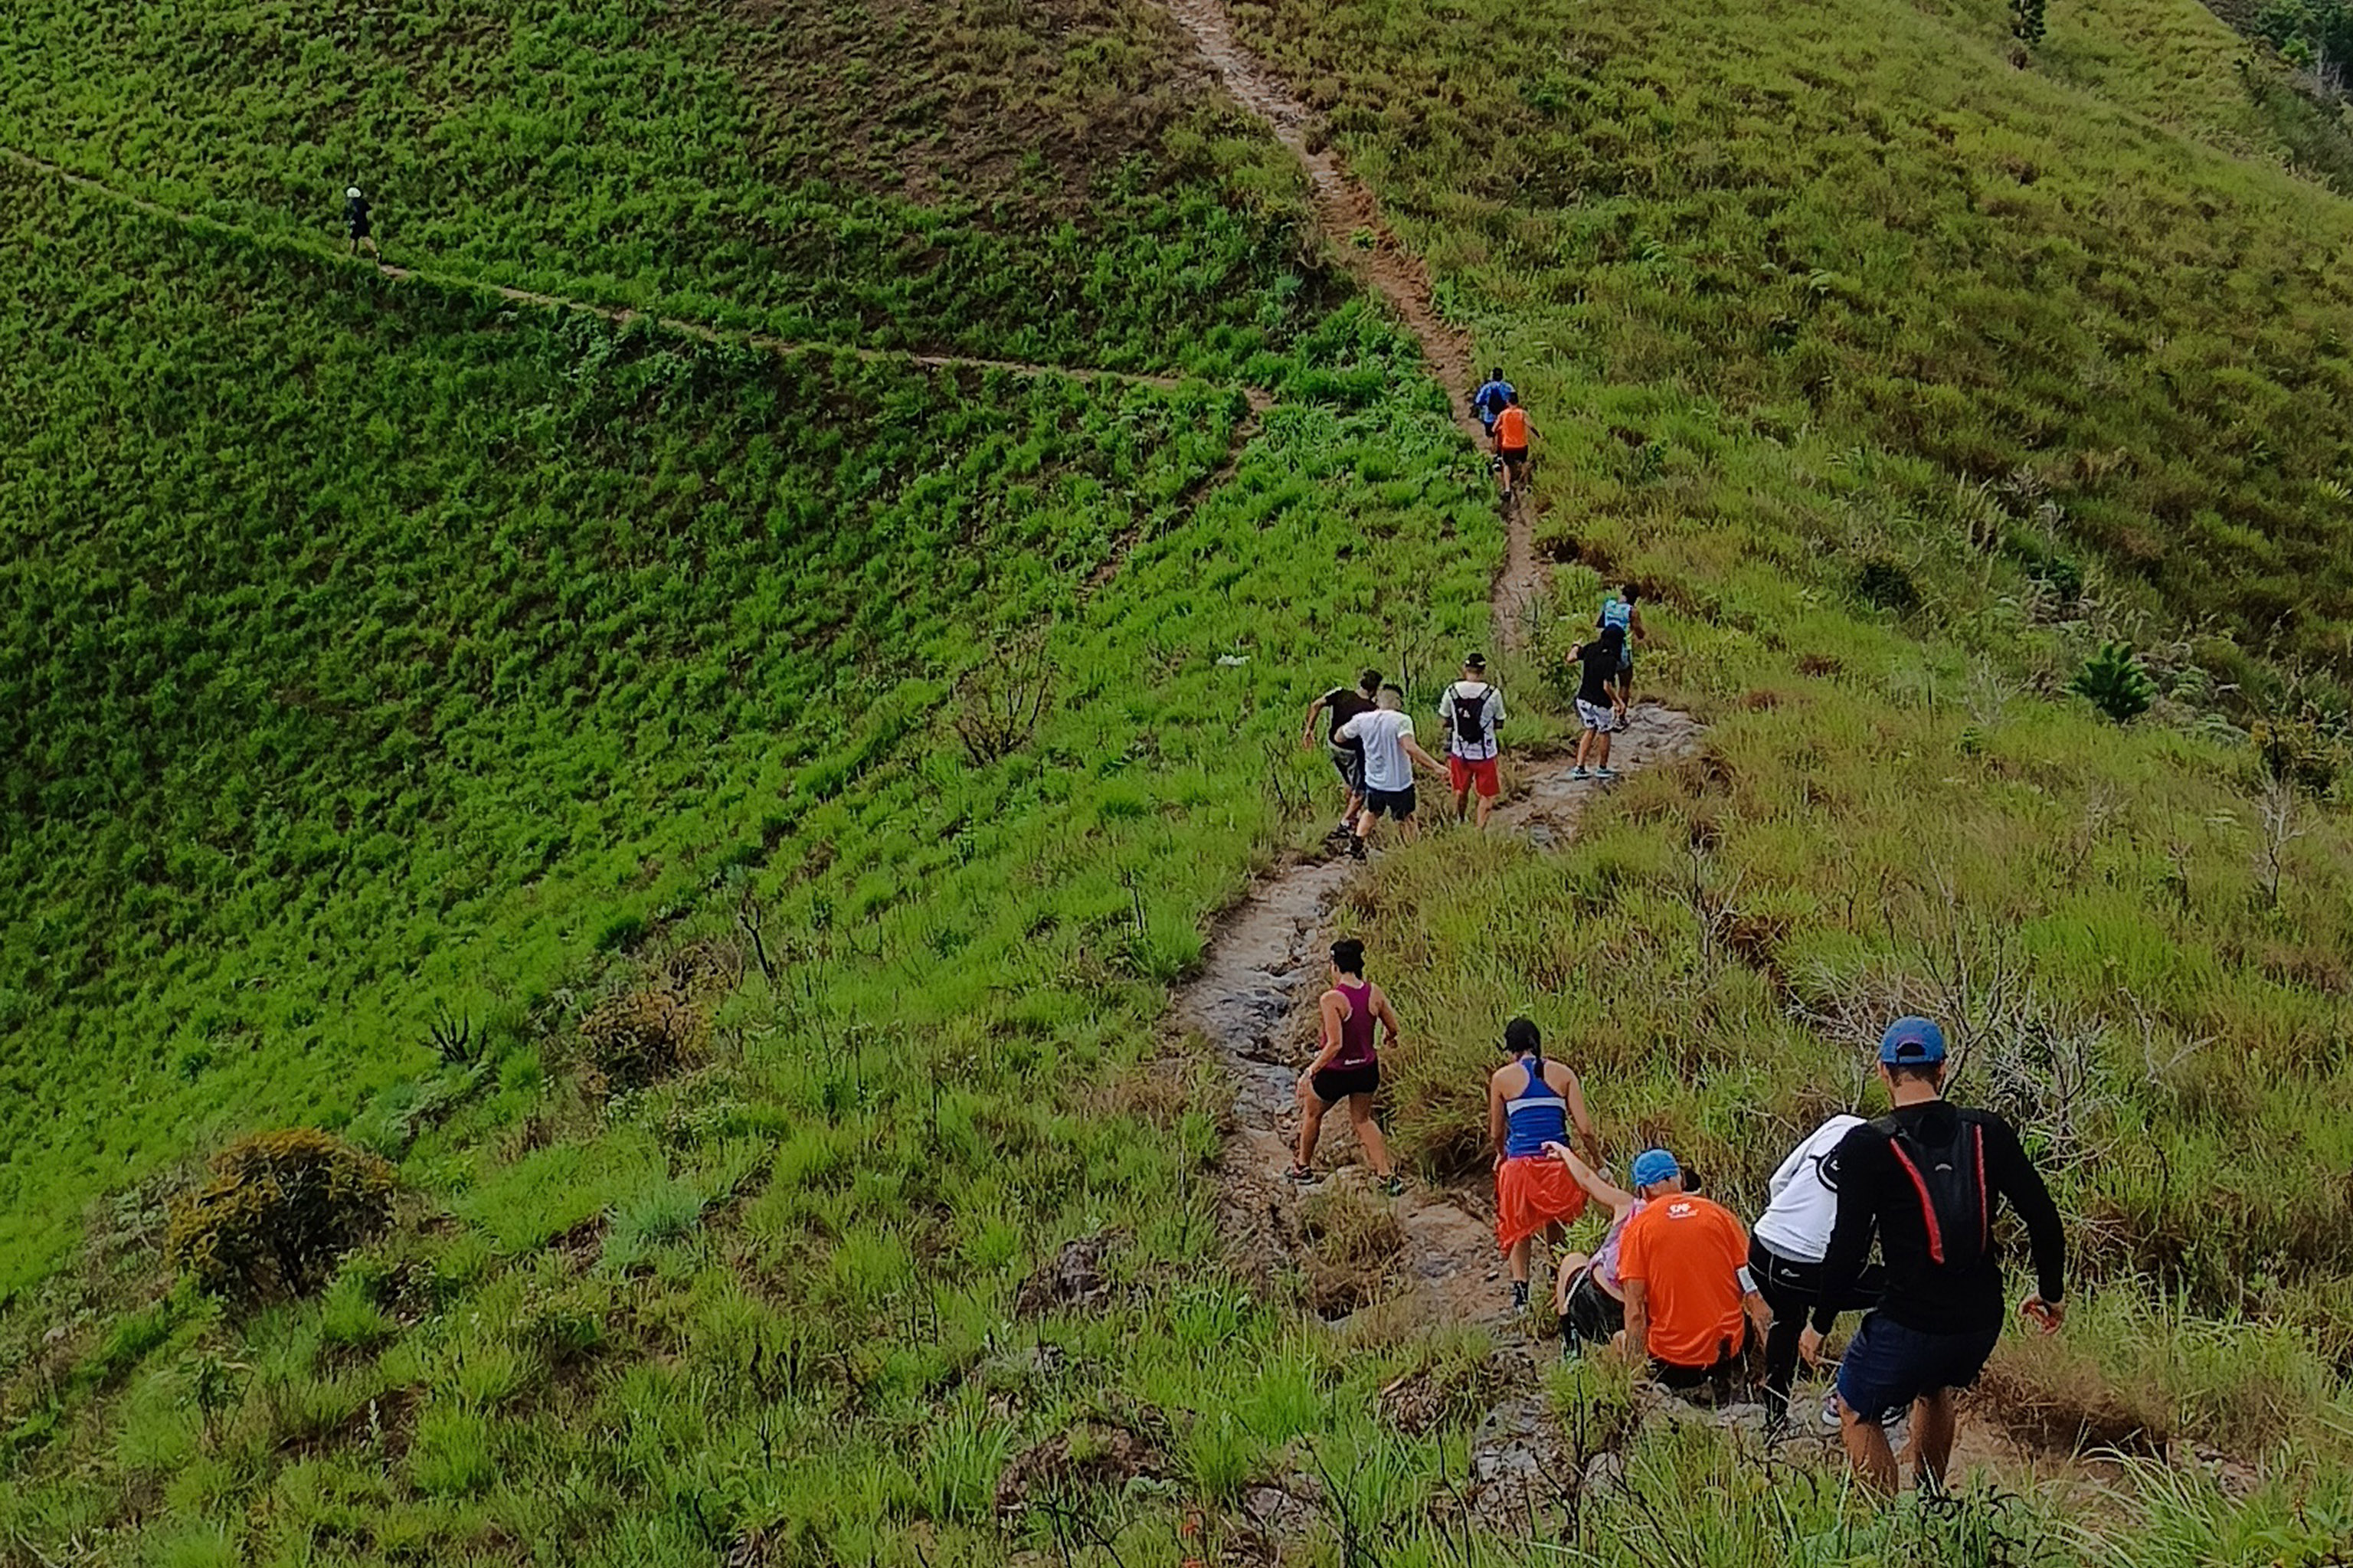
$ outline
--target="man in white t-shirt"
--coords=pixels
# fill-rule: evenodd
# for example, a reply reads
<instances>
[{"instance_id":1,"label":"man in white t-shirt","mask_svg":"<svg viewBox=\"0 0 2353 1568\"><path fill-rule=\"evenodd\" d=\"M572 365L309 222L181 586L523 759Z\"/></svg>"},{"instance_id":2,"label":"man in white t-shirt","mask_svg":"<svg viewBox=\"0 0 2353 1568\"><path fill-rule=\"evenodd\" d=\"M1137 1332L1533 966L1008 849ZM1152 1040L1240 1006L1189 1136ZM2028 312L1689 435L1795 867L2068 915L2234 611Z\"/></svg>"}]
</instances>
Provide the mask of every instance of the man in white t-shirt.
<instances>
[{"instance_id":1,"label":"man in white t-shirt","mask_svg":"<svg viewBox=\"0 0 2353 1568\"><path fill-rule=\"evenodd\" d=\"M1476 824L1483 831L1499 790L1499 749L1495 730L1506 717L1501 692L1486 681L1483 655L1474 652L1465 657L1461 678L1449 686L1442 695L1439 711L1448 736L1448 768L1455 797L1458 820L1466 812L1472 790L1477 791Z\"/></svg>"},{"instance_id":2,"label":"man in white t-shirt","mask_svg":"<svg viewBox=\"0 0 2353 1568\"><path fill-rule=\"evenodd\" d=\"M1417 744L1410 716L1403 711L1403 690L1392 683L1380 685L1373 710L1350 718L1335 734L1335 740L1361 742L1365 758L1365 801L1350 847L1355 858L1365 858L1376 822L1383 815L1393 817L1405 839L1416 837L1413 765L1417 763L1434 772L1443 771L1440 764Z\"/></svg>"},{"instance_id":3,"label":"man in white t-shirt","mask_svg":"<svg viewBox=\"0 0 2353 1568\"><path fill-rule=\"evenodd\" d=\"M1766 1385L1777 1401L1787 1402L1799 1360L1799 1341L1809 1316L1820 1298L1822 1266L1836 1217L1837 1193L1823 1172L1823 1161L1863 1118L1844 1112L1830 1118L1788 1156L1770 1180L1768 1206L1751 1230L1749 1269L1774 1318L1766 1343ZM1834 1305L1836 1310L1861 1310L1876 1305L1882 1289L1882 1271L1876 1264L1867 1266L1852 1297Z\"/></svg>"}]
</instances>

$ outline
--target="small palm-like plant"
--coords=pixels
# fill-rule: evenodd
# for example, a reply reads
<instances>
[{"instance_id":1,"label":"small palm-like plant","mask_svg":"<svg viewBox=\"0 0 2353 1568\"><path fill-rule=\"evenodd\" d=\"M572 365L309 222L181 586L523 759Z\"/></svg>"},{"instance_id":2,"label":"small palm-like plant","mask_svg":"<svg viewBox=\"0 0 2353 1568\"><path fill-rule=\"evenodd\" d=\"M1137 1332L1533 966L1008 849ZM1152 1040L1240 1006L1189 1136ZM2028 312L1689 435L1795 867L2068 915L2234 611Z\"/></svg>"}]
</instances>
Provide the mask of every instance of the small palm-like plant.
<instances>
[{"instance_id":1,"label":"small palm-like plant","mask_svg":"<svg viewBox=\"0 0 2353 1568\"><path fill-rule=\"evenodd\" d=\"M2070 689L2091 702L2103 714L2121 726L2148 710L2157 695L2156 684L2135 656L2129 644L2120 641L2106 641L2070 683Z\"/></svg>"}]
</instances>

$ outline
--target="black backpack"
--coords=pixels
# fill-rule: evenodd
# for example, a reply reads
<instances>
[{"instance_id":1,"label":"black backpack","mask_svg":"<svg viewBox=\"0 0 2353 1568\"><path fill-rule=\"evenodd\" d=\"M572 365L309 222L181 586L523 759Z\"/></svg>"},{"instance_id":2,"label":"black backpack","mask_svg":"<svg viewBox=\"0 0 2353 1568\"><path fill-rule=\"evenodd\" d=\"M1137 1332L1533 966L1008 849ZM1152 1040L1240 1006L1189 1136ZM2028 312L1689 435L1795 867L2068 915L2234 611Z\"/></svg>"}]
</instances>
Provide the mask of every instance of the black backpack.
<instances>
[{"instance_id":1,"label":"black backpack","mask_svg":"<svg viewBox=\"0 0 2353 1568\"><path fill-rule=\"evenodd\" d=\"M1459 683L1450 689L1452 699L1452 733L1457 742L1466 745L1483 746L1485 739L1484 717L1488 700L1493 688L1474 696L1464 693Z\"/></svg>"},{"instance_id":2,"label":"black backpack","mask_svg":"<svg viewBox=\"0 0 2353 1568\"><path fill-rule=\"evenodd\" d=\"M1950 1141L1940 1145L1927 1142L1891 1114L1869 1121L1869 1128L1887 1138L1898 1168L1907 1176L1920 1204L1932 1263L1942 1267L1967 1268L1983 1258L1990 1247L1990 1202L1987 1185L1983 1123L1966 1111L1957 1112Z\"/></svg>"}]
</instances>

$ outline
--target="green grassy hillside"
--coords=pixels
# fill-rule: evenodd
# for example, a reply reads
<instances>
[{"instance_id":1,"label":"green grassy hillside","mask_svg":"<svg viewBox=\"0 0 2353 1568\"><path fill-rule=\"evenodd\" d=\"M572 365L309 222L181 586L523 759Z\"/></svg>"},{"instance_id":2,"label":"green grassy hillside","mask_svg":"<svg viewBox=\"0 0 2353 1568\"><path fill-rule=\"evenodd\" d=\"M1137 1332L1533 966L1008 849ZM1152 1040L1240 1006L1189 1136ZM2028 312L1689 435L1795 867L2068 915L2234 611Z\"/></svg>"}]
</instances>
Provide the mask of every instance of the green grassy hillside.
<instances>
[{"instance_id":1,"label":"green grassy hillside","mask_svg":"<svg viewBox=\"0 0 2353 1568\"><path fill-rule=\"evenodd\" d=\"M2012 1111L2054 1174L2082 1270L2067 1333L2004 1346L1977 1423L2019 1444L1955 1507L1873 1510L1820 1454L1634 1421L1623 1375L1589 1367L1546 1380L1569 1458L1618 1478L1526 1518L1464 1522L1470 1444L1497 1386L1488 1334L1367 1315L1337 1333L1312 1318L1309 1280L1226 1266L1217 1161L1229 1090L1166 1013L1213 913L1323 816L1329 779L1291 736L1306 698L1366 659L1428 683L1485 624L1501 530L1439 389L1303 235L1298 172L1219 96L1157 6L673 7L115 10L44 0L0 42L0 142L230 226L183 226L28 174L0 174L12 445L0 454L1 1025L9 1039L0 1274L0 1563L2012 1563L2325 1564L2353 1539L2353 830L2347 821L2349 206L2194 5L2053 7L2052 40L2022 71L1991 4L1238 5L1245 37L1314 99L1466 329L1533 396L1553 589L1537 650L1502 666L1522 745L1552 733L1558 655L1606 582L1650 590L1643 683L1710 721L1704 756L1620 786L1559 852L1447 835L1382 859L1343 903L1406 1018L1388 1114L1418 1181L1456 1180L1474 1159L1493 1027L1528 1009L1585 1078L1615 1153L1667 1138L1745 1211L1791 1137L1860 1092L1856 1045L1901 1006L1937 1012L1965 1045L1958 1093ZM295 1119L332 1126L397 1164L394 1223L304 1300L220 1301L167 1265L165 1201L228 1135ZM793 336L1187 375L1176 385L1015 376L709 344L335 262L332 193L369 170L392 260ZM599 1070L584 1022L669 983L697 1021L691 1071L635 1088ZM2131 640L2158 683L2153 712L2119 728L2067 690L2094 649ZM1343 1193L1318 1211L1312 1267L1379 1258L1386 1216ZM445 1012L483 1032L481 1062L440 1063L427 1042ZM1307 1503L1279 1548L1260 1527L1270 1486Z\"/></svg>"}]
</instances>

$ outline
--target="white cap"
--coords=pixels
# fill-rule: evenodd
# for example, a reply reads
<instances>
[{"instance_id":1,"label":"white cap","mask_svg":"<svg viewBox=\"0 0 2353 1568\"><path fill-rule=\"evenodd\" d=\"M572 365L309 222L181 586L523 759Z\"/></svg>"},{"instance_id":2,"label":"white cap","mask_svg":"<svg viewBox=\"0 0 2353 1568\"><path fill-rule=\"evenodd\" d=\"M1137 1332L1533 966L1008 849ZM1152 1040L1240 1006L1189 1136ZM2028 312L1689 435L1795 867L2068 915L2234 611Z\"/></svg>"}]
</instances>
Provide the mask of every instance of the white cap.
<instances>
[{"instance_id":1,"label":"white cap","mask_svg":"<svg viewBox=\"0 0 2353 1568\"><path fill-rule=\"evenodd\" d=\"M354 185L347 189L347 197L355 199L361 197L363 192Z\"/></svg>"}]
</instances>

